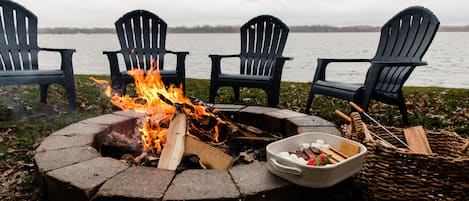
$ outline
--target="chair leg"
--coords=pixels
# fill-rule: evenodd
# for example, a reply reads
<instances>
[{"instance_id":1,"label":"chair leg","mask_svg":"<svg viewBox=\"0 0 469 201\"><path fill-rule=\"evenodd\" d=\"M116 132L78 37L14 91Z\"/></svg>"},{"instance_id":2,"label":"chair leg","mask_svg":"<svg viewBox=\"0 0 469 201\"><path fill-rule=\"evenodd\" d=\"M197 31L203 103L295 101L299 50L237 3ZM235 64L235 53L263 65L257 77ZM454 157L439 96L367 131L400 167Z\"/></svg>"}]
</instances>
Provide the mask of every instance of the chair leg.
<instances>
[{"instance_id":1,"label":"chair leg","mask_svg":"<svg viewBox=\"0 0 469 201\"><path fill-rule=\"evenodd\" d=\"M235 101L239 101L240 97L240 87L233 87L234 97L235 97Z\"/></svg>"},{"instance_id":2,"label":"chair leg","mask_svg":"<svg viewBox=\"0 0 469 201\"><path fill-rule=\"evenodd\" d=\"M64 86L69 104L69 106L72 111L76 111L77 110L76 103L76 94L75 87L74 83L66 83Z\"/></svg>"},{"instance_id":3,"label":"chair leg","mask_svg":"<svg viewBox=\"0 0 469 201\"><path fill-rule=\"evenodd\" d=\"M400 97L398 101L398 105L400 112L402 116L402 118L404 125L409 125L408 114L407 109L406 107L404 98Z\"/></svg>"},{"instance_id":4,"label":"chair leg","mask_svg":"<svg viewBox=\"0 0 469 201\"><path fill-rule=\"evenodd\" d=\"M215 103L215 98L217 93L218 87L213 84L210 85L209 98L209 103Z\"/></svg>"},{"instance_id":5,"label":"chair leg","mask_svg":"<svg viewBox=\"0 0 469 201\"><path fill-rule=\"evenodd\" d=\"M311 108L314 97L314 93L312 92L310 92L309 95L306 105L304 112L306 114L310 114L310 108Z\"/></svg>"},{"instance_id":6,"label":"chair leg","mask_svg":"<svg viewBox=\"0 0 469 201\"><path fill-rule=\"evenodd\" d=\"M121 82L118 82L116 81L112 83L112 95L115 94L117 94L121 96L126 94L126 87L127 87L125 83Z\"/></svg>"},{"instance_id":7,"label":"chair leg","mask_svg":"<svg viewBox=\"0 0 469 201\"><path fill-rule=\"evenodd\" d=\"M270 92L272 93L267 93L268 97L268 103L269 107L274 107L274 108L278 106L279 102L279 93L277 92Z\"/></svg>"},{"instance_id":8,"label":"chair leg","mask_svg":"<svg viewBox=\"0 0 469 201\"><path fill-rule=\"evenodd\" d=\"M45 85L40 85L40 102L45 104L46 102L46 101L48 90L49 85L47 84L43 84Z\"/></svg>"}]
</instances>

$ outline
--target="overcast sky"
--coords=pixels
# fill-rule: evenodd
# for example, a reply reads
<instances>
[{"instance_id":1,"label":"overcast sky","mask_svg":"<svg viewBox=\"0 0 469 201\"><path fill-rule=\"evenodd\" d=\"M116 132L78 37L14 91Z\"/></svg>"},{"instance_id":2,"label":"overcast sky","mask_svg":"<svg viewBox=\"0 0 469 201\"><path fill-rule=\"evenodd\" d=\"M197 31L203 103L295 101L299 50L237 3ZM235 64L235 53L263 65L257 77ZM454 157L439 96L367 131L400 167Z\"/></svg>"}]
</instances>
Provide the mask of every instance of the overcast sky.
<instances>
[{"instance_id":1,"label":"overcast sky","mask_svg":"<svg viewBox=\"0 0 469 201\"><path fill-rule=\"evenodd\" d=\"M182 26L211 25L241 25L251 18L261 14L270 14L276 16L290 26L301 25L318 25L318 24L339 26L354 25L382 25L385 21L404 8L413 5L420 5L428 8L434 12L440 20L442 26L455 25L469 25L469 0L14 0L29 9L39 17L39 27L76 27L80 28L107 27L111 28L116 20L126 12L136 9L143 9L153 12L165 20L170 27Z\"/></svg>"}]
</instances>

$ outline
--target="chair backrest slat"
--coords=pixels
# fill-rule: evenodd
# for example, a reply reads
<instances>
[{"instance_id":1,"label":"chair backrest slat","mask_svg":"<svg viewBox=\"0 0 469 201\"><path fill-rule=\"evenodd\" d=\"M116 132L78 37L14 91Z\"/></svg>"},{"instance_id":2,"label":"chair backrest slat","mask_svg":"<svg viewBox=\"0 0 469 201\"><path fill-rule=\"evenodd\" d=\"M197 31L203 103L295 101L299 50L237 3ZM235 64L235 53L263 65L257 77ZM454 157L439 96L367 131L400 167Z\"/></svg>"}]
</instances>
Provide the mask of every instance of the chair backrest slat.
<instances>
[{"instance_id":1,"label":"chair backrest slat","mask_svg":"<svg viewBox=\"0 0 469 201\"><path fill-rule=\"evenodd\" d=\"M23 70L38 70L38 54L39 48L37 44L37 17L32 12L20 5L7 0L0 1L0 13L1 11L0 22L0 71Z\"/></svg>"},{"instance_id":2,"label":"chair backrest slat","mask_svg":"<svg viewBox=\"0 0 469 201\"><path fill-rule=\"evenodd\" d=\"M256 29L257 32L255 36L256 36L255 43L255 49L253 61L252 70L252 74L254 75L258 75L259 73L259 68L258 66L260 62L261 50L263 49L262 45L263 45L264 36L264 31L265 27L263 23L257 23L256 26L257 26Z\"/></svg>"},{"instance_id":3,"label":"chair backrest slat","mask_svg":"<svg viewBox=\"0 0 469 201\"><path fill-rule=\"evenodd\" d=\"M272 39L273 27L274 25L270 22L265 22L265 32L263 48L261 52L261 54L269 54L270 49L272 46ZM268 67L268 59L264 59L260 61L259 68L259 74L262 75L269 75L270 71Z\"/></svg>"},{"instance_id":4,"label":"chair backrest slat","mask_svg":"<svg viewBox=\"0 0 469 201\"><path fill-rule=\"evenodd\" d=\"M382 28L377 50L373 60L378 61L397 61L408 62L413 61L417 62L422 61L422 58L429 47L439 27L439 21L431 11L425 8L417 6L410 7L402 11L389 20ZM415 68L414 66L398 66L394 67L385 67L379 76L375 90L383 92L395 92L400 89ZM371 76L378 76L376 75L367 74L367 79Z\"/></svg>"},{"instance_id":5,"label":"chair backrest slat","mask_svg":"<svg viewBox=\"0 0 469 201\"><path fill-rule=\"evenodd\" d=\"M142 22L143 33L142 31L143 37L143 48L146 49L151 48L150 42L151 37L150 26L150 20L149 16L143 16L142 20L143 24ZM145 66L151 66L151 60L152 56L150 53L146 53L145 52L144 57Z\"/></svg>"},{"instance_id":6,"label":"chair backrest slat","mask_svg":"<svg viewBox=\"0 0 469 201\"><path fill-rule=\"evenodd\" d=\"M116 31L118 36L124 58L126 69L130 70L134 68L139 68L148 70L153 66L153 62L158 62L158 69L163 70L166 34L167 30L167 24L163 20L153 13L143 10L134 10L124 15L115 22Z\"/></svg>"},{"instance_id":7,"label":"chair backrest slat","mask_svg":"<svg viewBox=\"0 0 469 201\"><path fill-rule=\"evenodd\" d=\"M261 15L249 21L240 28L241 38L241 49L240 58L241 66L240 73L246 75L267 76L271 76L273 72L274 61L276 56L282 56L283 51L289 31L288 27L281 21L277 18L269 15Z\"/></svg>"}]
</instances>

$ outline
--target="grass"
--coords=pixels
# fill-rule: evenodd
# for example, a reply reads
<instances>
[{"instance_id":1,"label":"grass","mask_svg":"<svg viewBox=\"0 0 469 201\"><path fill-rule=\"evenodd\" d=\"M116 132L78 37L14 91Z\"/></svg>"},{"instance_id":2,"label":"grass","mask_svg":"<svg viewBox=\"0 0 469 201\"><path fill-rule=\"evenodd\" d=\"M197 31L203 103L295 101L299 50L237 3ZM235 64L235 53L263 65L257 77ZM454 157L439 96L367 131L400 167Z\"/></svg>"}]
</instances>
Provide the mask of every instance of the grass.
<instances>
[{"instance_id":1,"label":"grass","mask_svg":"<svg viewBox=\"0 0 469 201\"><path fill-rule=\"evenodd\" d=\"M110 104L107 97L103 95L102 89L89 79L89 75L76 75L76 83L78 111L74 113L69 112L66 98L62 87L54 85L49 89L48 104L39 104L39 91L37 86L0 87L0 185L0 200L38 200L40 195L38 187L34 182L34 168L33 161L34 151L41 141L51 133L75 122L99 115L115 111L114 107ZM426 129L437 131L443 130L454 131L467 138L469 134L469 89L454 89L430 87L405 87L403 96L406 97L411 125L423 125ZM299 83L283 82L281 88L280 107L300 112L303 111L311 83ZM323 96L317 96L313 103L312 114L323 118L339 125L347 123L332 113L336 108L346 113L350 113L350 108L345 101ZM242 89L240 102L232 102L232 90L228 88L220 88L217 103L230 103L252 105L263 105L267 102L265 92L257 89ZM402 126L400 122L400 116L397 107L375 102L371 102L369 113L384 125ZM208 101L209 80L187 79L187 96L197 98L203 101ZM109 76L95 76L99 79L109 79Z\"/></svg>"}]
</instances>

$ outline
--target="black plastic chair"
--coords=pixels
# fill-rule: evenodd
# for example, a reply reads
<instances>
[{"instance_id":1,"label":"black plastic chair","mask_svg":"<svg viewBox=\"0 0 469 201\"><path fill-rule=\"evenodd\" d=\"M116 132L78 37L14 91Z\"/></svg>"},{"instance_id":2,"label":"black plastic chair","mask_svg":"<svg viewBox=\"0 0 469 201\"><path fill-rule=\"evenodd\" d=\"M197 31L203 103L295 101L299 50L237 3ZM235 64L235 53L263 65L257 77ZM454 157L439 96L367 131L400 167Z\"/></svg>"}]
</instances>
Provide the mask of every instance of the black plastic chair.
<instances>
[{"instance_id":1,"label":"black plastic chair","mask_svg":"<svg viewBox=\"0 0 469 201\"><path fill-rule=\"evenodd\" d=\"M282 56L283 51L287 40L289 29L282 21L275 17L268 15L261 15L250 20L240 28L241 42L241 49L240 54L232 55L208 55L211 59L212 63L210 86L209 102L214 103L218 89L223 86L232 86L236 101L239 101L240 87L260 88L266 91L268 98L268 105L275 108L279 102L280 85L283 66L286 60L290 59ZM223 73L221 66L221 58L232 58L237 56L240 60L240 74L229 74Z\"/></svg>"},{"instance_id":2,"label":"black plastic chair","mask_svg":"<svg viewBox=\"0 0 469 201\"><path fill-rule=\"evenodd\" d=\"M126 94L127 85L134 82L133 78L126 72L135 68L142 69L146 72L156 65L159 70L162 79L166 86L173 84L180 86L185 90L185 57L190 53L186 52L176 52L165 49L167 30L167 25L165 21L149 11L141 10L134 10L125 14L115 22L116 32L122 49L118 51L104 51L103 54L107 55L109 61L113 93ZM169 53L176 55L176 70L164 70L164 63L165 55ZM118 62L118 54L122 55L124 60L126 69L123 71L120 70Z\"/></svg>"},{"instance_id":3,"label":"black plastic chair","mask_svg":"<svg viewBox=\"0 0 469 201\"><path fill-rule=\"evenodd\" d=\"M439 27L439 21L435 15L428 9L418 6L414 6L403 10L388 21L381 29L381 34L376 54L372 59L325 59L319 58L306 107L304 112L308 114L315 94L321 94L355 102L360 105L363 109L367 110L371 98L388 104L397 105L401 113L404 124L408 124L408 116L404 98L402 94L402 87L416 66L426 65L422 58L430 45ZM332 62L370 62L371 65L368 70L365 81L363 85L354 85L346 83L335 82L326 80L326 66Z\"/></svg>"},{"instance_id":4,"label":"black plastic chair","mask_svg":"<svg viewBox=\"0 0 469 201\"><path fill-rule=\"evenodd\" d=\"M40 92L40 102L46 103L48 89L50 84L58 84L64 87L68 99L70 110L76 111L76 96L72 60L72 56L75 51L74 49L62 49L42 48L38 47L37 40L38 33L37 30L37 17L30 11L17 3L7 0L0 0L1 17L0 22L0 86L15 85L24 85L39 84ZM48 70L40 69L38 63L38 53L41 51L50 51L59 53L61 57L61 66L55 70Z\"/></svg>"}]
</instances>

